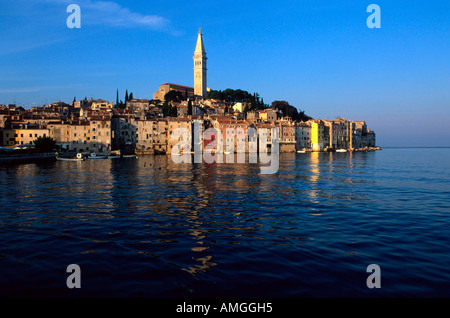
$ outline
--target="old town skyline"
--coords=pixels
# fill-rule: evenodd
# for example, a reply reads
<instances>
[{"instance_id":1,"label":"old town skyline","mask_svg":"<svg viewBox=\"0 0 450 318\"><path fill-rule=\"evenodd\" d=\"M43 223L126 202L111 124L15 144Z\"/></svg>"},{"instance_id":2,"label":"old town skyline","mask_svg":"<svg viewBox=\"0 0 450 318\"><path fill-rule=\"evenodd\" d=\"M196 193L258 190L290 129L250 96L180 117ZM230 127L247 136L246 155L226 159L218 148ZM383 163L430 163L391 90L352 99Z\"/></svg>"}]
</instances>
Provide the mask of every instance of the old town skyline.
<instances>
[{"instance_id":1,"label":"old town skyline","mask_svg":"<svg viewBox=\"0 0 450 318\"><path fill-rule=\"evenodd\" d=\"M447 146L449 132L444 126L450 115L445 105L448 100L446 73L448 62L444 53L449 42L444 40L446 32L439 23L445 4L439 3L425 8L418 2L411 2L408 7L380 2L383 22L381 29L369 29L365 24L367 16L366 6L346 3L338 4L325 1L320 7L310 4L240 4L246 15L231 15L232 10L217 4L178 3L175 8L166 8L159 4L146 5L133 2L109 2L108 11L100 11L100 5L107 7L103 1L79 1L83 13L81 29L69 29L65 26L67 1L33 1L4 4L5 42L10 44L2 50L0 61L4 76L1 80L0 104L16 104L27 108L62 101L69 103L76 97L101 98L114 102L116 89L120 89L122 99L126 89L133 92L135 97L151 99L153 93L163 82L192 86L192 50L196 31L202 26L208 43L209 68L208 87L215 89L238 88L253 92L259 92L269 104L275 100L285 100L315 118L347 117L356 120L366 120L375 131L382 146ZM433 120L434 126L422 133L410 131L411 127L424 121ZM392 12L406 12L404 16L391 18ZM42 19L51 13L56 19ZM195 10L198 14L184 14ZM227 16L227 23L219 23Z\"/></svg>"}]
</instances>

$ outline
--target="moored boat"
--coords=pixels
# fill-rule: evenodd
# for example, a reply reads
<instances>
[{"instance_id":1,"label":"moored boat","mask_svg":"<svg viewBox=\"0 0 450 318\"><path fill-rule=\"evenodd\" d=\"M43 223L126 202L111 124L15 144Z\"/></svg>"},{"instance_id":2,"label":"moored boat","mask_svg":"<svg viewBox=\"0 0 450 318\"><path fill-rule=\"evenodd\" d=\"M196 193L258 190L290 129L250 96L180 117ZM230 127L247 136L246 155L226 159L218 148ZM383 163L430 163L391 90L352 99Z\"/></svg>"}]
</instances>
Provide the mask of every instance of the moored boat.
<instances>
[{"instance_id":1,"label":"moored boat","mask_svg":"<svg viewBox=\"0 0 450 318\"><path fill-rule=\"evenodd\" d=\"M76 153L78 154L74 157L60 157L58 153L56 155L56 159L59 161L84 161L85 159L81 153Z\"/></svg>"},{"instance_id":2,"label":"moored boat","mask_svg":"<svg viewBox=\"0 0 450 318\"><path fill-rule=\"evenodd\" d=\"M105 159L109 157L105 155L103 156L99 156L95 153L91 153L88 158L91 159Z\"/></svg>"},{"instance_id":3,"label":"moored boat","mask_svg":"<svg viewBox=\"0 0 450 318\"><path fill-rule=\"evenodd\" d=\"M91 159L105 159L109 157L105 155L100 156L95 153L91 153L88 158Z\"/></svg>"}]
</instances>

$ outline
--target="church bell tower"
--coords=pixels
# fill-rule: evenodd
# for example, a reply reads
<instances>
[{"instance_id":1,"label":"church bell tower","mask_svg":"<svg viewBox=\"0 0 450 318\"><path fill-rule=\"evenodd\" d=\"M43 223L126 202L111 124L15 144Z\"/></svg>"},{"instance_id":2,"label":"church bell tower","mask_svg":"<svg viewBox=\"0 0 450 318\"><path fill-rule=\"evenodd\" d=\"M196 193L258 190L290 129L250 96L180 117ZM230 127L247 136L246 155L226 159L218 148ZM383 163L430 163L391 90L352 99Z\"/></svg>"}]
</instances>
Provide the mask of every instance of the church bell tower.
<instances>
[{"instance_id":1,"label":"church bell tower","mask_svg":"<svg viewBox=\"0 0 450 318\"><path fill-rule=\"evenodd\" d=\"M194 94L205 98L207 93L207 70L206 63L207 59L203 41L202 37L201 28L200 28L198 33L198 37L193 59L194 59Z\"/></svg>"}]
</instances>

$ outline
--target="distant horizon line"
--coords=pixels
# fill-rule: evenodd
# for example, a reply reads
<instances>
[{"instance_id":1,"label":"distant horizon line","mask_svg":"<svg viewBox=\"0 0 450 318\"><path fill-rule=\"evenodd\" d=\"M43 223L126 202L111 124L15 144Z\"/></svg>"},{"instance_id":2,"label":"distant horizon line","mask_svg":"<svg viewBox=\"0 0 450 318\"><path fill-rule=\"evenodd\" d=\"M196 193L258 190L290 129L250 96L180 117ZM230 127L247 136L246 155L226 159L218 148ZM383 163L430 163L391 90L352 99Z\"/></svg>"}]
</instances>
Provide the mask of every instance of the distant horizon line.
<instances>
[{"instance_id":1,"label":"distant horizon line","mask_svg":"<svg viewBox=\"0 0 450 318\"><path fill-rule=\"evenodd\" d=\"M382 148L382 149L387 148L450 148L450 146L378 146Z\"/></svg>"}]
</instances>

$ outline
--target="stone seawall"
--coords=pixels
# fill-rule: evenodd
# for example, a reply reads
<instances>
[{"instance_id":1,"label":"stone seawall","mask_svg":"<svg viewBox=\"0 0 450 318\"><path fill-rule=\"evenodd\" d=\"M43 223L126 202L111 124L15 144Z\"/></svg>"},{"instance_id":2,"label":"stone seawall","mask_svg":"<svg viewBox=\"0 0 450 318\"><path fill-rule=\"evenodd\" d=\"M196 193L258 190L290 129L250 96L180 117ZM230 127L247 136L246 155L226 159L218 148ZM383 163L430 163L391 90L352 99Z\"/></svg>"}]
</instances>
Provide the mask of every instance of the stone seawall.
<instances>
[{"instance_id":1,"label":"stone seawall","mask_svg":"<svg viewBox=\"0 0 450 318\"><path fill-rule=\"evenodd\" d=\"M0 157L0 165L19 163L28 163L44 161L56 161L56 157L54 152L50 152L52 153L42 153L20 154L1 154Z\"/></svg>"}]
</instances>

